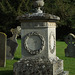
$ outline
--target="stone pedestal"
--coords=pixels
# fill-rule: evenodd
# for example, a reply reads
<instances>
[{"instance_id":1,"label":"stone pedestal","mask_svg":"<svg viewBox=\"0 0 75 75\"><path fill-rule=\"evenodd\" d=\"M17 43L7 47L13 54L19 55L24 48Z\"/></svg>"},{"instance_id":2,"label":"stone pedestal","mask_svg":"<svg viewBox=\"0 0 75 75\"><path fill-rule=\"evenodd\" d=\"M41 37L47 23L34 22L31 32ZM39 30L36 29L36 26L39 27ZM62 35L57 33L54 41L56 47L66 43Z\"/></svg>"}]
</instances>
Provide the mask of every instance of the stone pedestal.
<instances>
[{"instance_id":1,"label":"stone pedestal","mask_svg":"<svg viewBox=\"0 0 75 75\"><path fill-rule=\"evenodd\" d=\"M34 20L36 21L31 20L31 21L29 20L28 22L24 21L22 21L21 26L22 30L21 31L22 49L22 56L21 60L15 63L14 66L14 75L68 75L69 73L65 71L64 73L63 64L63 60L60 60L56 55L56 23L52 21L50 22L51 21L46 21L44 20L40 21Z\"/></svg>"},{"instance_id":2,"label":"stone pedestal","mask_svg":"<svg viewBox=\"0 0 75 75\"><path fill-rule=\"evenodd\" d=\"M14 64L14 68L13 72L14 70L14 75L69 75L69 72L67 71L63 71L63 61L59 59L60 60L54 61L51 63L50 60L43 58L37 58L35 59L23 59L19 61Z\"/></svg>"},{"instance_id":3,"label":"stone pedestal","mask_svg":"<svg viewBox=\"0 0 75 75\"><path fill-rule=\"evenodd\" d=\"M14 75L68 75L68 72L64 72L63 67L63 61L59 59L56 55L56 21L61 19L57 16L45 13L44 13L40 10L40 6L43 6L44 3L43 0L37 0L35 1L36 3L38 8L36 13L28 14L22 15L24 16L19 16L18 18L21 22L21 30L22 28L21 32L22 48L22 56L21 60L15 63L14 66Z\"/></svg>"}]
</instances>

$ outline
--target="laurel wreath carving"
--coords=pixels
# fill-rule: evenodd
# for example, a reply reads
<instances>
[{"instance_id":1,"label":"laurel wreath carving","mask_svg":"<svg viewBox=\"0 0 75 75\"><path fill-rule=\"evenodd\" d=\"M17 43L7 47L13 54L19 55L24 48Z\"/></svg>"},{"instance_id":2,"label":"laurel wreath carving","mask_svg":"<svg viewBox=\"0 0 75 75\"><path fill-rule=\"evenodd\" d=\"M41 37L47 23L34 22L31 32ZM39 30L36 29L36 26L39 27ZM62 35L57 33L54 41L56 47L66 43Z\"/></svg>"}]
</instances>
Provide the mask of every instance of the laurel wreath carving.
<instances>
[{"instance_id":1,"label":"laurel wreath carving","mask_svg":"<svg viewBox=\"0 0 75 75\"><path fill-rule=\"evenodd\" d=\"M36 32L30 32L32 33L28 33L25 37L24 42L24 46L25 48L30 54L35 55L40 53L44 50L44 46L45 44L43 36L39 34ZM30 36L35 36L39 37L42 42L41 41L41 45L40 49L35 50L31 50L28 46L26 41L29 37L30 39Z\"/></svg>"}]
</instances>

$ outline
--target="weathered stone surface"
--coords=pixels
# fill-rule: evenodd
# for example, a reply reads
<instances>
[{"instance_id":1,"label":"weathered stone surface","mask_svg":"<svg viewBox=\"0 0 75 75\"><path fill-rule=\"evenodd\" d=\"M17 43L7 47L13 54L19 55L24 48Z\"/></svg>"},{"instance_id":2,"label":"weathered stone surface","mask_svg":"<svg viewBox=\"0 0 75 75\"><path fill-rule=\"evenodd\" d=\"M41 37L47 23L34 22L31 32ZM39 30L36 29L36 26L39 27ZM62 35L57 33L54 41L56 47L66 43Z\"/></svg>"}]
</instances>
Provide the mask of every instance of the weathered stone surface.
<instances>
[{"instance_id":1,"label":"weathered stone surface","mask_svg":"<svg viewBox=\"0 0 75 75\"><path fill-rule=\"evenodd\" d=\"M21 37L22 41L21 39L22 43L22 57L25 58L33 58L31 59L38 57L42 57L43 56L47 58L56 59L56 29L55 31L56 27L56 23L54 22L39 22L41 21L37 22L37 19L36 22L30 21L32 22L22 22L21 25L22 28L21 33ZM35 54L32 53L31 55L31 49L34 53ZM32 40L32 43L29 41ZM36 39L37 37L39 39ZM34 38L35 36L36 38Z\"/></svg>"},{"instance_id":2,"label":"weathered stone surface","mask_svg":"<svg viewBox=\"0 0 75 75\"><path fill-rule=\"evenodd\" d=\"M57 75L63 72L64 68L63 70L63 60L58 59L58 60L52 62L53 64L53 75Z\"/></svg>"},{"instance_id":3,"label":"weathered stone surface","mask_svg":"<svg viewBox=\"0 0 75 75\"><path fill-rule=\"evenodd\" d=\"M57 75L69 75L69 71L65 71L59 74Z\"/></svg>"},{"instance_id":4,"label":"weathered stone surface","mask_svg":"<svg viewBox=\"0 0 75 75\"><path fill-rule=\"evenodd\" d=\"M63 61L61 60L53 61L53 63L49 62L51 61L47 59L38 58L34 59L33 60L31 59L23 59L19 61L14 64L14 71L13 69L14 75L68 75L68 72L64 72L63 69Z\"/></svg>"},{"instance_id":5,"label":"weathered stone surface","mask_svg":"<svg viewBox=\"0 0 75 75\"><path fill-rule=\"evenodd\" d=\"M24 60L26 59L22 60L21 61L14 64L14 75L45 75L49 74L52 75L52 72L49 68L53 69L52 68L52 63L51 65L49 61L45 61L41 59L33 59L35 60L29 59Z\"/></svg>"},{"instance_id":6,"label":"weathered stone surface","mask_svg":"<svg viewBox=\"0 0 75 75\"><path fill-rule=\"evenodd\" d=\"M70 34L69 33L67 37L66 35L65 42L67 44L67 48L65 50L65 56L70 57L75 57L75 35L71 33Z\"/></svg>"},{"instance_id":7,"label":"weathered stone surface","mask_svg":"<svg viewBox=\"0 0 75 75\"><path fill-rule=\"evenodd\" d=\"M12 35L13 33L13 36L7 39L7 49L6 53L7 59L13 59L14 57L15 52L18 46L17 39L18 35L19 36L21 29L19 25L17 28L13 29L11 29Z\"/></svg>"},{"instance_id":8,"label":"weathered stone surface","mask_svg":"<svg viewBox=\"0 0 75 75\"><path fill-rule=\"evenodd\" d=\"M5 33L0 32L0 67L5 67L6 65L6 48L7 36Z\"/></svg>"},{"instance_id":9,"label":"weathered stone surface","mask_svg":"<svg viewBox=\"0 0 75 75\"><path fill-rule=\"evenodd\" d=\"M21 21L26 20L38 20L36 21L40 20L42 21L45 20L45 21L52 20L56 20L54 21L59 20L60 20L60 17L53 15L45 13L33 13L31 14L25 14L21 16L19 16L18 15L17 20L23 20Z\"/></svg>"},{"instance_id":10,"label":"weathered stone surface","mask_svg":"<svg viewBox=\"0 0 75 75\"><path fill-rule=\"evenodd\" d=\"M40 59L36 59L32 60L33 59L29 59L27 60L21 60L21 61L14 64L14 75L49 75L47 74L52 75L53 75L53 71L52 73L53 68L52 65L48 59L48 61Z\"/></svg>"},{"instance_id":11,"label":"weathered stone surface","mask_svg":"<svg viewBox=\"0 0 75 75\"><path fill-rule=\"evenodd\" d=\"M48 21L55 20L53 21L60 20L60 16L59 18L58 16L46 13L42 13L44 12L40 9L44 4L44 1L42 0L36 0L34 3L34 5L36 8L34 13L28 13L21 16L19 16L18 15L17 20L23 21L27 21L25 22L33 20L36 21L34 20L40 21L38 20L43 21Z\"/></svg>"}]
</instances>

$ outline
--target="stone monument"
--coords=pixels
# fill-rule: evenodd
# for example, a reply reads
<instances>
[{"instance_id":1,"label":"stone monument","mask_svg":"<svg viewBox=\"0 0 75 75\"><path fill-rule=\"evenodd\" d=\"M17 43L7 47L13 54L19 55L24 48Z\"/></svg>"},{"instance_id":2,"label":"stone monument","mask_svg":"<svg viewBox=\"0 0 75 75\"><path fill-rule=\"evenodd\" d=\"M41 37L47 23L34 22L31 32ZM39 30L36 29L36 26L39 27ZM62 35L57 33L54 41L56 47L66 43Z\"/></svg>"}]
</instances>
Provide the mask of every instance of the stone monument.
<instances>
[{"instance_id":1,"label":"stone monument","mask_svg":"<svg viewBox=\"0 0 75 75\"><path fill-rule=\"evenodd\" d=\"M7 36L5 33L0 32L0 67L5 67L6 65L6 48Z\"/></svg>"},{"instance_id":2,"label":"stone monument","mask_svg":"<svg viewBox=\"0 0 75 75\"><path fill-rule=\"evenodd\" d=\"M75 35L71 33L69 33L65 38L65 43L67 44L67 48L65 50L65 56L68 57L75 57Z\"/></svg>"},{"instance_id":3,"label":"stone monument","mask_svg":"<svg viewBox=\"0 0 75 75\"><path fill-rule=\"evenodd\" d=\"M63 70L63 60L59 59L56 55L56 21L61 19L57 16L45 13L43 13L43 12L40 8L44 5L44 1L42 0L36 0L34 4L35 4L35 6L37 9L35 13L29 14L24 14L23 16L19 16L18 18L21 22L21 30L22 28L21 33L22 49L22 59L21 57L20 61L16 62L14 65L14 71L13 69L14 75L66 75L70 74L68 72Z\"/></svg>"},{"instance_id":4,"label":"stone monument","mask_svg":"<svg viewBox=\"0 0 75 75\"><path fill-rule=\"evenodd\" d=\"M19 35L21 31L21 27L20 26L16 26L18 27L14 29L12 28L10 31L12 32L13 36L7 39L7 44L6 57L8 59L13 59L14 57L15 52L18 46L17 39L17 38Z\"/></svg>"}]
</instances>

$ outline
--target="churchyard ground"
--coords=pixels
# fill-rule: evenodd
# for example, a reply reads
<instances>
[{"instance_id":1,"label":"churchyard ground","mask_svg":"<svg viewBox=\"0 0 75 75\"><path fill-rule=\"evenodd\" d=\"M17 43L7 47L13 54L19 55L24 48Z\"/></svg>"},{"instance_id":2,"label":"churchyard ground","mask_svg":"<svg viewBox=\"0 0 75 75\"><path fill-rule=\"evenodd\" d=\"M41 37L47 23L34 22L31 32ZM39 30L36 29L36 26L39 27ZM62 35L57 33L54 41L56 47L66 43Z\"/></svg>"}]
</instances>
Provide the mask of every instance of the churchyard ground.
<instances>
[{"instance_id":1,"label":"churchyard ground","mask_svg":"<svg viewBox=\"0 0 75 75\"><path fill-rule=\"evenodd\" d=\"M64 67L65 71L69 71L70 74L68 75L75 75L75 58L67 57L65 57L65 54L64 49L68 46L64 43L66 42L61 41L57 41L56 43L57 55L60 59L64 60ZM15 54L15 56L14 60L7 60L6 63L6 67L2 68L4 67L0 67L0 75L13 75L13 64L18 61L21 57L21 40L18 40L18 43L19 45Z\"/></svg>"}]
</instances>

